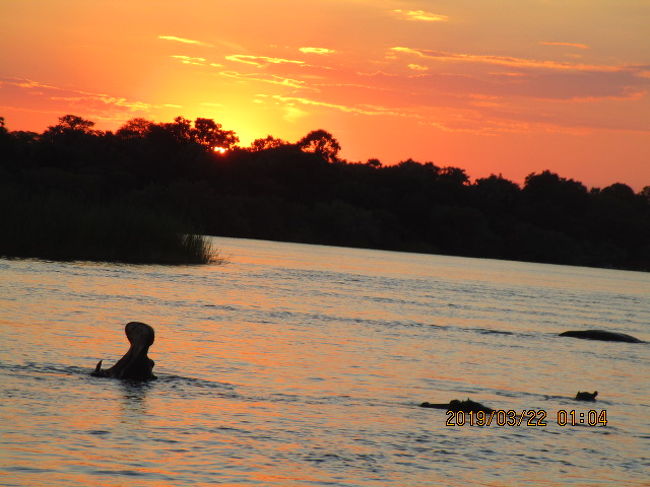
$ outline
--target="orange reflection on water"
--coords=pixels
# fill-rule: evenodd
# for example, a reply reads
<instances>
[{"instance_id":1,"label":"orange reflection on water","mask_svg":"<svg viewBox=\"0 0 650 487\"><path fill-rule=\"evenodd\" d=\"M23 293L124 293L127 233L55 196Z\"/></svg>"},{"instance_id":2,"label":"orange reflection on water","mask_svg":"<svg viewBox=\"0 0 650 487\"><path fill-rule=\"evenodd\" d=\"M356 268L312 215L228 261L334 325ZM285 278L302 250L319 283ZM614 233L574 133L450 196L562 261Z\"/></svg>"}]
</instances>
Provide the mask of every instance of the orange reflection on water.
<instances>
[{"instance_id":1,"label":"orange reflection on water","mask_svg":"<svg viewBox=\"0 0 650 487\"><path fill-rule=\"evenodd\" d=\"M634 404L645 404L647 370L643 348L558 339L556 328L597 320L606 313L634 325L644 313L644 276L609 274L599 278L595 271L551 267L546 274L534 265L225 239L218 241L232 262L224 266L187 267L45 264L47 271L18 262L7 263L7 274L17 287L2 294L0 371L7 400L3 402L0 447L2 461L26 470L11 472L14 485L39 485L56 476L57 485L224 485L334 483L376 487L391 482L407 486L437 480L449 485L502 484L493 475L497 466L504 477L558 487L566 477L562 461L575 455L574 468L591 469L595 478L608 479L601 460L609 457L608 468L623 458L627 466L618 470L634 486L634 463L643 453L643 427ZM546 409L549 413L571 404L577 390L600 390L614 427L603 431L552 425L544 429L446 428L444 411L420 409L418 403L471 398L497 409ZM128 349L123 325L132 319L151 323L157 338L150 351L159 379L146 385L87 377L100 358L108 368ZM602 301L586 307L580 287L588 283ZM632 298L618 301L604 301L606 293ZM591 485L578 477L577 485Z\"/></svg>"}]
</instances>

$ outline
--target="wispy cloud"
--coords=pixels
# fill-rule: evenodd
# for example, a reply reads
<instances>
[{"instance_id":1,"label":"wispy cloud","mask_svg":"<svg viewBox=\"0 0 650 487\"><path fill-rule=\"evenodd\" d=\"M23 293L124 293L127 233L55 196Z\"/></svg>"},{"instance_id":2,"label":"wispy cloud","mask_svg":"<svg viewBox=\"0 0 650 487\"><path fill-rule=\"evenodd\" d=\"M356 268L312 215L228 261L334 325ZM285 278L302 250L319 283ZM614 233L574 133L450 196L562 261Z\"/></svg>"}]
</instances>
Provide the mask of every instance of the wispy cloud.
<instances>
[{"instance_id":1,"label":"wispy cloud","mask_svg":"<svg viewBox=\"0 0 650 487\"><path fill-rule=\"evenodd\" d=\"M297 107L293 104L289 104L284 107L284 114L283 118L287 121L293 123L302 118L303 118L309 114L307 111L301 109L301 108Z\"/></svg>"},{"instance_id":2,"label":"wispy cloud","mask_svg":"<svg viewBox=\"0 0 650 487\"><path fill-rule=\"evenodd\" d=\"M3 94L11 99L20 100L21 105L28 110L34 108L37 112L47 113L51 112L68 113L73 110L85 116L89 116L101 120L119 122L138 113L150 113L156 109L169 108L182 108L179 104L161 103L156 104L103 93L99 93L57 86L25 78L6 78L0 78L0 84L3 88Z\"/></svg>"},{"instance_id":3,"label":"wispy cloud","mask_svg":"<svg viewBox=\"0 0 650 487\"><path fill-rule=\"evenodd\" d=\"M394 78L400 76L396 73L392 73L384 71L381 71L377 70L379 71L367 72L361 71L357 71L356 74L363 77L373 77Z\"/></svg>"},{"instance_id":4,"label":"wispy cloud","mask_svg":"<svg viewBox=\"0 0 650 487\"><path fill-rule=\"evenodd\" d=\"M248 74L235 71L220 71L219 75L230 78L247 81L259 82L283 86L298 89L306 89L318 91L305 85L304 81L294 79L277 75L267 75L256 73L250 73Z\"/></svg>"},{"instance_id":5,"label":"wispy cloud","mask_svg":"<svg viewBox=\"0 0 650 487\"><path fill-rule=\"evenodd\" d=\"M410 48L408 47L399 46L390 48L388 57L395 57L395 53L411 55L424 59L441 62L455 62L478 63L524 68L540 68L552 70L585 71L614 72L624 70L621 66L601 65L591 65L532 59L514 57L510 56L480 55L464 53L456 53Z\"/></svg>"},{"instance_id":6,"label":"wispy cloud","mask_svg":"<svg viewBox=\"0 0 650 487\"><path fill-rule=\"evenodd\" d=\"M413 21L434 22L445 22L449 20L448 16L433 13L422 10L408 10L396 9L391 11L392 12L407 20Z\"/></svg>"},{"instance_id":7,"label":"wispy cloud","mask_svg":"<svg viewBox=\"0 0 650 487\"><path fill-rule=\"evenodd\" d=\"M269 98L277 102L288 104L298 104L308 106L313 106L336 110L347 113L367 115L370 116L404 116L407 114L386 107L371 105L357 105L359 106L341 104L325 102L302 97L292 97L277 95L263 95L261 94L257 97L264 98Z\"/></svg>"},{"instance_id":8,"label":"wispy cloud","mask_svg":"<svg viewBox=\"0 0 650 487\"><path fill-rule=\"evenodd\" d=\"M189 44L196 45L212 47L212 44L197 40L190 39L181 37L165 35L158 35L158 39L176 42L185 44Z\"/></svg>"},{"instance_id":9,"label":"wispy cloud","mask_svg":"<svg viewBox=\"0 0 650 487\"><path fill-rule=\"evenodd\" d=\"M215 68L221 68L224 66L218 63L210 62L205 58L201 57L195 57L184 55L171 55L170 58L174 59L184 64L188 65L207 66Z\"/></svg>"},{"instance_id":10,"label":"wispy cloud","mask_svg":"<svg viewBox=\"0 0 650 487\"><path fill-rule=\"evenodd\" d=\"M262 56L246 55L241 55L229 55L224 58L230 61L252 65L259 67L266 66L270 64L286 64L307 65L304 61L295 60L273 57Z\"/></svg>"},{"instance_id":11,"label":"wispy cloud","mask_svg":"<svg viewBox=\"0 0 650 487\"><path fill-rule=\"evenodd\" d=\"M99 102L105 105L123 108L133 112L138 111L149 111L152 106L151 104L138 101L130 101L123 97L114 97L106 95L96 94L98 95L72 96L50 96L49 99L55 101L63 101L72 104L91 104Z\"/></svg>"},{"instance_id":12,"label":"wispy cloud","mask_svg":"<svg viewBox=\"0 0 650 487\"><path fill-rule=\"evenodd\" d=\"M336 51L332 49L325 48L319 47L301 47L300 46L299 51L303 53L310 54L326 55L335 53Z\"/></svg>"},{"instance_id":13,"label":"wispy cloud","mask_svg":"<svg viewBox=\"0 0 650 487\"><path fill-rule=\"evenodd\" d=\"M203 65L206 63L206 59L201 57L194 57L183 55L171 55L170 57L178 60L184 64Z\"/></svg>"},{"instance_id":14,"label":"wispy cloud","mask_svg":"<svg viewBox=\"0 0 650 487\"><path fill-rule=\"evenodd\" d=\"M391 108L374 104L353 105L325 102L309 98L275 95L257 94L257 103L273 102L285 110L285 119L289 110L294 110L299 106L308 106L338 111L355 115L364 115L373 117L384 116L407 118L415 121L419 124L433 127L446 132L460 132L484 135L494 135L505 132L524 132L530 127L529 123L524 127L521 122L506 120L487 120L476 108L455 108L451 111L446 107L420 107L416 110L404 108Z\"/></svg>"},{"instance_id":15,"label":"wispy cloud","mask_svg":"<svg viewBox=\"0 0 650 487\"><path fill-rule=\"evenodd\" d=\"M618 100L628 100L638 96L639 92L650 91L650 80L639 75L639 71L629 67L614 71L579 71L537 69L515 70L496 70L490 65L469 66L465 73L452 72L446 65L442 67L443 72L433 67L427 72L409 74L401 67L401 76L394 78L378 78L377 83L386 86L392 86L403 94L411 93L413 98L423 105L440 103L446 96L458 97L459 100L466 99L468 93L502 97L510 103L518 104L526 100L561 100L572 101L605 99Z\"/></svg>"},{"instance_id":16,"label":"wispy cloud","mask_svg":"<svg viewBox=\"0 0 650 487\"><path fill-rule=\"evenodd\" d=\"M55 89L59 89L53 86L43 83L29 79L11 78L6 78L1 80L0 81L0 85L5 83L22 88L29 89L36 88Z\"/></svg>"},{"instance_id":17,"label":"wispy cloud","mask_svg":"<svg viewBox=\"0 0 650 487\"><path fill-rule=\"evenodd\" d=\"M396 53L403 54L413 55L422 58L427 58L428 56L422 51L417 49L401 46L397 46L389 49L386 57L393 59L397 58Z\"/></svg>"},{"instance_id":18,"label":"wispy cloud","mask_svg":"<svg viewBox=\"0 0 650 487\"><path fill-rule=\"evenodd\" d=\"M38 96L53 101L61 101L74 104L82 102L89 103L87 102L99 103L127 109L131 111L148 111L152 106L151 104L139 101L133 101L123 97L117 97L102 93L96 93L80 90L59 87L45 83L29 79L17 78L1 78L0 84L20 89L25 89ZM32 91L36 88L38 88L37 92Z\"/></svg>"},{"instance_id":19,"label":"wispy cloud","mask_svg":"<svg viewBox=\"0 0 650 487\"><path fill-rule=\"evenodd\" d=\"M328 88L332 88L333 87L338 88L355 89L368 90L385 91L389 91L393 89L391 88L384 87L377 84L372 85L368 84L348 82L324 82L320 83L314 83L313 86Z\"/></svg>"},{"instance_id":20,"label":"wispy cloud","mask_svg":"<svg viewBox=\"0 0 650 487\"><path fill-rule=\"evenodd\" d=\"M591 49L588 45L580 43L561 42L547 41L543 41L538 43L541 45L550 46L554 46L569 47L581 49Z\"/></svg>"},{"instance_id":21,"label":"wispy cloud","mask_svg":"<svg viewBox=\"0 0 650 487\"><path fill-rule=\"evenodd\" d=\"M424 71L428 71L429 68L425 66L417 64L415 64L411 63L413 64L408 64L408 68L414 71L418 71L422 72Z\"/></svg>"},{"instance_id":22,"label":"wispy cloud","mask_svg":"<svg viewBox=\"0 0 650 487\"><path fill-rule=\"evenodd\" d=\"M491 76L503 77L512 78L521 78L528 77L529 75L525 73L519 72L511 72L506 71L502 72L488 72L487 74Z\"/></svg>"}]
</instances>

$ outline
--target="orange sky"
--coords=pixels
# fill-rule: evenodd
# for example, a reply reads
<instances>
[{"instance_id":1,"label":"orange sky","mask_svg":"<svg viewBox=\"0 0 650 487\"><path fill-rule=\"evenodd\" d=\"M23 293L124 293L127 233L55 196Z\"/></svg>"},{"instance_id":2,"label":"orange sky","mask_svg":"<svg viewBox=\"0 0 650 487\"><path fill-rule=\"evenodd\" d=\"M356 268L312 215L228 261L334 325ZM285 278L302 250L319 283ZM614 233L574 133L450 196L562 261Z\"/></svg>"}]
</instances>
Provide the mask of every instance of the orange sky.
<instances>
[{"instance_id":1,"label":"orange sky","mask_svg":"<svg viewBox=\"0 0 650 487\"><path fill-rule=\"evenodd\" d=\"M650 5L647 0L435 0L416 1L378 0L127 0L0 0L0 111L9 129L41 131L69 112L96 121L99 128L114 129L130 118L142 117L167 122L176 116L212 118L238 133L244 145L268 134L294 141L316 128L331 131L343 147L342 156L353 162L375 157L389 164L408 158L462 167L474 178L496 173L520 183L528 173L549 169L595 187L623 181L637 190L650 183Z\"/></svg>"}]
</instances>

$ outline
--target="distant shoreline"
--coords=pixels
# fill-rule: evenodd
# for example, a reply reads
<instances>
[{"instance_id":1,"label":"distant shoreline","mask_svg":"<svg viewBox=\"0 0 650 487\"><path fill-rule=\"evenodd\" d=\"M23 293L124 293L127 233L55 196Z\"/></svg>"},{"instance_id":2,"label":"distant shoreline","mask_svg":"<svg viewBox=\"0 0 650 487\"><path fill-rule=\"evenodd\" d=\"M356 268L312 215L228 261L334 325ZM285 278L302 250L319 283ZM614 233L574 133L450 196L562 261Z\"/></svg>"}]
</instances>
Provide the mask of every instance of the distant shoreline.
<instances>
[{"instance_id":1,"label":"distant shoreline","mask_svg":"<svg viewBox=\"0 0 650 487\"><path fill-rule=\"evenodd\" d=\"M200 234L351 247L604 268L650 271L650 185L637 193L624 183L588 189L581 183L548 171L530 174L522 187L498 175L472 181L463 169L407 160L390 167L373 158L364 163L341 160L339 143L327 130L314 130L294 144L270 136L254 141L249 148L237 147L238 137L210 119L188 120L178 116L171 124L132 119L115 133L95 130L93 122L68 114L41 134L0 129L0 211L4 213L3 229L8 236L0 244L0 255L135 262L196 263L207 262Z\"/></svg>"}]
</instances>

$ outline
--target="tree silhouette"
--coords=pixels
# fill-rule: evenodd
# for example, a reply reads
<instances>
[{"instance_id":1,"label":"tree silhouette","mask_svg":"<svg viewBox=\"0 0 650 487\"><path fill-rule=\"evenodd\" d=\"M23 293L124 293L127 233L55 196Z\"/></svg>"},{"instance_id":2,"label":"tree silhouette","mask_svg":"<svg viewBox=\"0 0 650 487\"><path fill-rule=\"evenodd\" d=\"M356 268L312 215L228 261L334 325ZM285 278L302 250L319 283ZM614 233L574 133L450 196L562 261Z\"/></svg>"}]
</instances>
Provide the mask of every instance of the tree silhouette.
<instances>
[{"instance_id":1,"label":"tree silhouette","mask_svg":"<svg viewBox=\"0 0 650 487\"><path fill-rule=\"evenodd\" d=\"M53 126L50 126L44 133L52 136L76 134L86 134L91 135L95 133L93 129L95 122L84 119L78 116L69 114L58 118L59 123Z\"/></svg>"},{"instance_id":2,"label":"tree silhouette","mask_svg":"<svg viewBox=\"0 0 650 487\"><path fill-rule=\"evenodd\" d=\"M503 212L511 210L517 203L520 191L520 189L518 185L500 176L492 175L487 178L481 178L476 180L474 187L477 201L488 210L493 211Z\"/></svg>"},{"instance_id":3,"label":"tree silhouette","mask_svg":"<svg viewBox=\"0 0 650 487\"><path fill-rule=\"evenodd\" d=\"M531 173L525 179L524 192L539 199L554 199L559 195L567 199L580 198L587 194L587 188L581 183L573 180L560 177L559 175L548 170L546 170L539 174Z\"/></svg>"},{"instance_id":4,"label":"tree silhouette","mask_svg":"<svg viewBox=\"0 0 650 487\"><path fill-rule=\"evenodd\" d=\"M650 186L645 186L641 191L639 194L643 199L645 199L648 204L650 204Z\"/></svg>"},{"instance_id":5,"label":"tree silhouette","mask_svg":"<svg viewBox=\"0 0 650 487\"><path fill-rule=\"evenodd\" d=\"M305 136L296 144L298 148L305 152L313 153L317 154L328 162L336 162L338 159L338 154L341 148L339 142L334 138L332 134L322 129L321 129L310 132Z\"/></svg>"},{"instance_id":6,"label":"tree silhouette","mask_svg":"<svg viewBox=\"0 0 650 487\"><path fill-rule=\"evenodd\" d=\"M626 201L631 202L635 200L635 196L634 192L631 187L625 184L619 183L615 183L611 185L602 189L599 193L603 196L615 199L622 201Z\"/></svg>"},{"instance_id":7,"label":"tree silhouette","mask_svg":"<svg viewBox=\"0 0 650 487\"><path fill-rule=\"evenodd\" d=\"M134 118L128 121L117 130L116 135L123 138L142 138L146 136L151 130L152 126L155 125L154 122L147 120L143 118Z\"/></svg>"},{"instance_id":8,"label":"tree silhouette","mask_svg":"<svg viewBox=\"0 0 650 487\"><path fill-rule=\"evenodd\" d=\"M278 148L290 144L282 139L273 137L272 135L269 135L265 138L259 138L254 140L251 144L249 150L252 152L258 152L266 150Z\"/></svg>"},{"instance_id":9,"label":"tree silhouette","mask_svg":"<svg viewBox=\"0 0 650 487\"><path fill-rule=\"evenodd\" d=\"M197 118L194 122L194 128L191 132L191 136L193 140L208 150L219 148L227 150L231 149L240 140L233 131L223 130L222 125L215 122L214 120L205 118Z\"/></svg>"},{"instance_id":10,"label":"tree silhouette","mask_svg":"<svg viewBox=\"0 0 650 487\"><path fill-rule=\"evenodd\" d=\"M561 178L558 174L546 170L539 174L532 173L526 177L524 187L522 191L523 203L522 212L525 219L547 229L572 234L576 229L581 227L581 223L587 215L590 200L588 191L583 184L572 179Z\"/></svg>"},{"instance_id":11,"label":"tree silhouette","mask_svg":"<svg viewBox=\"0 0 650 487\"><path fill-rule=\"evenodd\" d=\"M182 144L191 142L192 136L191 121L181 116L175 118L173 123L163 123L158 125L162 128L174 138L178 142Z\"/></svg>"},{"instance_id":12,"label":"tree silhouette","mask_svg":"<svg viewBox=\"0 0 650 487\"><path fill-rule=\"evenodd\" d=\"M382 165L381 161L379 159L375 158L372 158L367 160L366 165L370 167L377 168L381 167Z\"/></svg>"},{"instance_id":13,"label":"tree silhouette","mask_svg":"<svg viewBox=\"0 0 650 487\"><path fill-rule=\"evenodd\" d=\"M448 167L444 167L440 170L439 175L440 180L457 186L461 186L465 185L469 183L469 178L464 169L459 168L450 166Z\"/></svg>"}]
</instances>

